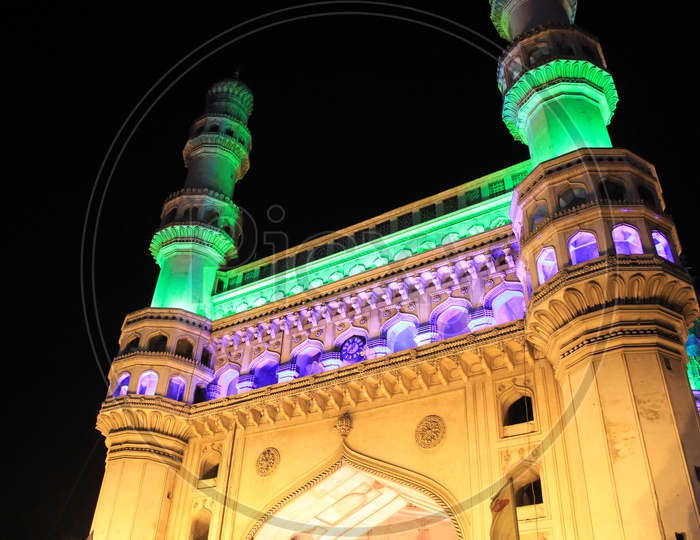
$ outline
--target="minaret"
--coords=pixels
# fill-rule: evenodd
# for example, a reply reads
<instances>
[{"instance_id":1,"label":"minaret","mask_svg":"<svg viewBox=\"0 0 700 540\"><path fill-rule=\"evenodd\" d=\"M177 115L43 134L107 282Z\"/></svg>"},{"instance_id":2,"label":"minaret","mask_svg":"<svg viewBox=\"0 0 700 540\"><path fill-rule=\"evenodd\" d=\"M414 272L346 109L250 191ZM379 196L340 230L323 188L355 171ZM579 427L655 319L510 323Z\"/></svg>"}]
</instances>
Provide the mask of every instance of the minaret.
<instances>
[{"instance_id":1,"label":"minaret","mask_svg":"<svg viewBox=\"0 0 700 540\"><path fill-rule=\"evenodd\" d=\"M236 76L216 82L208 91L204 114L193 122L183 155L188 171L184 188L167 199L163 207L160 227L154 235L150 249L161 268L151 307L127 315L122 326L118 354L110 366L108 394L97 418L97 428L103 434L108 451L103 482L92 523L91 536L94 540L164 539L175 482L180 477L188 479L192 472L182 469L183 457L193 431L188 415L189 404L206 401L208 388L214 377L214 352L210 334L211 321L208 317L215 273L220 266L236 256L236 243L240 224L238 208L231 202L235 184L248 171L251 137L246 125L252 110L252 92Z\"/></svg>"},{"instance_id":2,"label":"minaret","mask_svg":"<svg viewBox=\"0 0 700 540\"><path fill-rule=\"evenodd\" d=\"M237 241L240 234L240 218L238 209L232 202L235 185L248 171L252 136L246 126L253 107L253 93L236 75L232 78L224 79L212 85L207 94L204 114L195 120L191 127L189 137L183 150L183 158L188 171L184 188L167 199L163 207L160 227L154 235L150 248L160 270L151 306L183 309L204 316L209 316L211 295L216 273L221 266L237 256Z\"/></svg>"},{"instance_id":3,"label":"minaret","mask_svg":"<svg viewBox=\"0 0 700 540\"><path fill-rule=\"evenodd\" d=\"M617 103L617 94L597 38L573 25L577 0L493 0L492 20L501 37L510 42L499 59L498 83L503 96L502 118L515 139L528 145L534 169L514 190L510 213L514 232L520 248L519 274L527 292L526 339L551 365L558 383L562 409L561 432L552 434L559 458L566 460L572 493L567 493L572 530L581 538L679 538L699 538L697 466L700 462L700 430L686 371L688 361L685 346L688 331L699 311L690 276L679 263L680 245L673 221L667 213L654 166L628 150L613 147L606 129Z\"/></svg>"},{"instance_id":4,"label":"minaret","mask_svg":"<svg viewBox=\"0 0 700 540\"><path fill-rule=\"evenodd\" d=\"M528 146L533 166L579 148L608 148L612 146L607 129L619 98L597 39L573 24L577 0L528 0L517 2L506 0L494 0L492 4L492 20L500 36L511 42L499 59L498 84L503 96L502 117L513 137Z\"/></svg>"}]
</instances>

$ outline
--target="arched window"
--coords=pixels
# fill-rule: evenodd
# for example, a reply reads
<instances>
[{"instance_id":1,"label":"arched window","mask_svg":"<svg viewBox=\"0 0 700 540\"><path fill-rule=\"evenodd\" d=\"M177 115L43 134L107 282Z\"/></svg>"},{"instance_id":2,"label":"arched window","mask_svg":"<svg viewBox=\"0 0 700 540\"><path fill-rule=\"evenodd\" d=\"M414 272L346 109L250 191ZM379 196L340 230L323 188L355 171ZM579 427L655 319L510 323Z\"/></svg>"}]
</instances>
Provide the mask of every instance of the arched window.
<instances>
[{"instance_id":1,"label":"arched window","mask_svg":"<svg viewBox=\"0 0 700 540\"><path fill-rule=\"evenodd\" d=\"M205 509L201 509L195 516L192 523L192 527L189 536L189 540L207 540L209 535L209 531L211 518L211 514Z\"/></svg>"},{"instance_id":2,"label":"arched window","mask_svg":"<svg viewBox=\"0 0 700 540\"><path fill-rule=\"evenodd\" d=\"M515 497L516 507L530 506L536 504L542 504L543 500L542 494L541 481L538 477L520 487L516 492Z\"/></svg>"},{"instance_id":3,"label":"arched window","mask_svg":"<svg viewBox=\"0 0 700 540\"><path fill-rule=\"evenodd\" d=\"M625 224L615 226L612 230L612 236L615 246L615 250L618 255L623 255L642 254L643 250L640 237L639 232L636 228Z\"/></svg>"},{"instance_id":4,"label":"arched window","mask_svg":"<svg viewBox=\"0 0 700 540\"><path fill-rule=\"evenodd\" d=\"M144 395L155 395L158 379L158 375L153 371L148 371L143 373L142 372L137 389L137 394Z\"/></svg>"},{"instance_id":5,"label":"arched window","mask_svg":"<svg viewBox=\"0 0 700 540\"><path fill-rule=\"evenodd\" d=\"M270 359L263 362L254 368L254 375L253 384L254 388L258 388L274 384L278 382L277 377L277 371L278 363L274 360Z\"/></svg>"},{"instance_id":6,"label":"arched window","mask_svg":"<svg viewBox=\"0 0 700 540\"><path fill-rule=\"evenodd\" d=\"M530 216L529 229L531 231L535 230L540 223L546 220L549 216L549 212L547 206L547 204L543 202L537 206Z\"/></svg>"},{"instance_id":7,"label":"arched window","mask_svg":"<svg viewBox=\"0 0 700 540\"><path fill-rule=\"evenodd\" d=\"M222 455L214 451L210 451L203 457L200 468L200 480L208 480L216 478L218 475L219 467Z\"/></svg>"},{"instance_id":8,"label":"arched window","mask_svg":"<svg viewBox=\"0 0 700 540\"><path fill-rule=\"evenodd\" d=\"M585 188L580 187L571 187L562 192L559 196L559 207L562 212L567 210L583 204L587 201Z\"/></svg>"},{"instance_id":9,"label":"arched window","mask_svg":"<svg viewBox=\"0 0 700 540\"><path fill-rule=\"evenodd\" d=\"M533 412L532 401L529 396L523 396L510 404L510 405L504 415L503 424L505 426L509 426L527 422L531 422L534 421L534 416Z\"/></svg>"},{"instance_id":10,"label":"arched window","mask_svg":"<svg viewBox=\"0 0 700 540\"><path fill-rule=\"evenodd\" d=\"M665 235L659 231L652 231L652 237L657 254L661 257L675 263L675 261L671 247Z\"/></svg>"},{"instance_id":11,"label":"arched window","mask_svg":"<svg viewBox=\"0 0 700 540\"><path fill-rule=\"evenodd\" d=\"M180 356L188 359L192 359L193 349L193 345L187 338L183 338L178 340L175 353Z\"/></svg>"},{"instance_id":12,"label":"arched window","mask_svg":"<svg viewBox=\"0 0 700 540\"><path fill-rule=\"evenodd\" d=\"M151 338L148 343L148 350L155 352L165 352L167 343L167 336L163 335L158 335Z\"/></svg>"},{"instance_id":13,"label":"arched window","mask_svg":"<svg viewBox=\"0 0 700 540\"><path fill-rule=\"evenodd\" d=\"M556 257L556 251L551 247L546 247L541 251L536 260L536 264L538 279L538 283L542 285L553 276L558 273L558 265Z\"/></svg>"},{"instance_id":14,"label":"arched window","mask_svg":"<svg viewBox=\"0 0 700 540\"><path fill-rule=\"evenodd\" d=\"M468 325L470 318L469 310L463 306L453 306L448 308L439 315L436 321L438 335L438 339L446 339L466 333L470 331Z\"/></svg>"},{"instance_id":15,"label":"arched window","mask_svg":"<svg viewBox=\"0 0 700 540\"><path fill-rule=\"evenodd\" d=\"M523 318L525 316L524 305L524 296L522 292L514 290L506 290L498 295L492 302L492 309L495 320L495 324L501 324Z\"/></svg>"},{"instance_id":16,"label":"arched window","mask_svg":"<svg viewBox=\"0 0 700 540\"><path fill-rule=\"evenodd\" d=\"M296 365L298 370L298 376L302 377L313 374L323 372L323 367L320 361L322 353L322 350L317 347L308 346L301 350L294 356Z\"/></svg>"},{"instance_id":17,"label":"arched window","mask_svg":"<svg viewBox=\"0 0 700 540\"><path fill-rule=\"evenodd\" d=\"M195 389L193 399L193 403L201 403L206 401L206 389L204 385L199 385L195 387Z\"/></svg>"},{"instance_id":18,"label":"arched window","mask_svg":"<svg viewBox=\"0 0 700 540\"><path fill-rule=\"evenodd\" d=\"M233 369L227 369L221 373L215 382L220 387L220 396L228 396L237 394L238 392L237 384L239 376L239 372Z\"/></svg>"},{"instance_id":19,"label":"arched window","mask_svg":"<svg viewBox=\"0 0 700 540\"><path fill-rule=\"evenodd\" d=\"M637 190L639 194L640 199L645 202L649 204L651 207L656 208L656 199L650 190L644 185L638 184L637 186Z\"/></svg>"},{"instance_id":20,"label":"arched window","mask_svg":"<svg viewBox=\"0 0 700 540\"><path fill-rule=\"evenodd\" d=\"M576 265L598 257L599 253L596 238L592 233L581 231L579 231L570 238L568 244L568 248L570 253L570 257L572 265Z\"/></svg>"},{"instance_id":21,"label":"arched window","mask_svg":"<svg viewBox=\"0 0 700 540\"><path fill-rule=\"evenodd\" d=\"M211 226L216 227L218 226L219 219L219 215L217 211L213 209L210 209L206 211L204 218L204 223Z\"/></svg>"},{"instance_id":22,"label":"arched window","mask_svg":"<svg viewBox=\"0 0 700 540\"><path fill-rule=\"evenodd\" d=\"M390 327L387 333L387 342L388 346L392 352L396 352L416 347L417 345L415 341L416 331L416 327L414 323L409 321L400 321Z\"/></svg>"},{"instance_id":23,"label":"arched window","mask_svg":"<svg viewBox=\"0 0 700 540\"><path fill-rule=\"evenodd\" d=\"M125 353L129 353L138 350L139 342L139 337L135 337L127 344L124 351Z\"/></svg>"},{"instance_id":24,"label":"arched window","mask_svg":"<svg viewBox=\"0 0 700 540\"><path fill-rule=\"evenodd\" d=\"M624 185L620 182L608 179L606 179L599 183L599 195L601 200L616 201L621 201L626 199L626 193Z\"/></svg>"},{"instance_id":25,"label":"arched window","mask_svg":"<svg viewBox=\"0 0 700 540\"><path fill-rule=\"evenodd\" d=\"M200 362L203 365L207 367L212 368L211 362L212 358L210 349L204 348L201 353L201 357Z\"/></svg>"},{"instance_id":26,"label":"arched window","mask_svg":"<svg viewBox=\"0 0 700 540\"><path fill-rule=\"evenodd\" d=\"M166 397L178 401L184 401L184 396L186 384L185 380L181 377L174 377L169 380Z\"/></svg>"},{"instance_id":27,"label":"arched window","mask_svg":"<svg viewBox=\"0 0 700 540\"><path fill-rule=\"evenodd\" d=\"M112 397L117 397L127 395L130 381L130 373L124 373L118 378Z\"/></svg>"}]
</instances>

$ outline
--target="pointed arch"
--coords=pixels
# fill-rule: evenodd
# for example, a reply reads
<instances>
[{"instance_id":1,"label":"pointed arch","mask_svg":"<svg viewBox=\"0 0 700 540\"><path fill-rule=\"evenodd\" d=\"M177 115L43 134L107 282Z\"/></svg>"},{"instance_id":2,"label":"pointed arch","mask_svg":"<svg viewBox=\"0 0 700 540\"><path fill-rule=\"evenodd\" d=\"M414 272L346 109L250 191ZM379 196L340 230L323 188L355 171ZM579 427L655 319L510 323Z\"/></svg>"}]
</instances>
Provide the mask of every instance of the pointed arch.
<instances>
[{"instance_id":1,"label":"pointed arch","mask_svg":"<svg viewBox=\"0 0 700 540\"><path fill-rule=\"evenodd\" d=\"M380 499L370 496L372 491L389 490L405 500L413 508L451 533L437 536L446 540L469 540L469 524L466 512L460 512L462 505L447 489L437 482L420 474L354 451L343 441L340 447L325 463L325 467L316 469L300 481L298 486L278 496L276 502L270 503L269 508L253 525L245 536L246 540L275 540L282 537L292 539L307 538L303 536L315 532L313 526L307 524L314 516L313 511L323 514L326 509L316 509L306 503L304 497L308 494L313 496L315 487L322 491L321 483L332 477L355 475L364 480L365 492L337 493L335 503L342 502L342 509L351 514L359 496L365 495L365 505ZM363 530L369 529L379 533L383 527L389 527L385 522L371 524L365 523L356 528ZM332 517L340 520L330 526L337 531L348 527L339 512L331 512ZM415 538L415 531L407 531L411 535L404 538ZM284 533L280 537L280 527L286 527ZM391 535L399 540L405 536ZM351 502L347 497L354 497Z\"/></svg>"},{"instance_id":2,"label":"pointed arch","mask_svg":"<svg viewBox=\"0 0 700 540\"><path fill-rule=\"evenodd\" d=\"M240 367L235 364L230 363L224 366L223 366L214 379L214 384L218 385L220 389L220 396L223 397L238 394L237 382L240 375L239 368Z\"/></svg>"},{"instance_id":3,"label":"pointed arch","mask_svg":"<svg viewBox=\"0 0 700 540\"><path fill-rule=\"evenodd\" d=\"M297 368L298 377L302 377L313 374L323 372L323 366L321 362L321 357L323 353L323 344L319 341L312 339L307 339L294 348L291 353L291 358L294 362Z\"/></svg>"},{"instance_id":4,"label":"pointed arch","mask_svg":"<svg viewBox=\"0 0 700 540\"><path fill-rule=\"evenodd\" d=\"M189 536L189 540L207 540L209 533L211 518L211 514L206 508L201 508L193 517Z\"/></svg>"},{"instance_id":5,"label":"pointed arch","mask_svg":"<svg viewBox=\"0 0 700 540\"><path fill-rule=\"evenodd\" d=\"M468 300L460 298L454 298L450 297L433 310L430 315L430 324L437 328L438 340L447 339L459 335L470 332L468 325L471 318L472 306Z\"/></svg>"},{"instance_id":6,"label":"pointed arch","mask_svg":"<svg viewBox=\"0 0 700 540\"><path fill-rule=\"evenodd\" d=\"M415 339L419 322L418 318L412 315L399 313L387 321L381 328L380 335L386 337L388 347L392 353L413 348L417 346Z\"/></svg>"}]
</instances>

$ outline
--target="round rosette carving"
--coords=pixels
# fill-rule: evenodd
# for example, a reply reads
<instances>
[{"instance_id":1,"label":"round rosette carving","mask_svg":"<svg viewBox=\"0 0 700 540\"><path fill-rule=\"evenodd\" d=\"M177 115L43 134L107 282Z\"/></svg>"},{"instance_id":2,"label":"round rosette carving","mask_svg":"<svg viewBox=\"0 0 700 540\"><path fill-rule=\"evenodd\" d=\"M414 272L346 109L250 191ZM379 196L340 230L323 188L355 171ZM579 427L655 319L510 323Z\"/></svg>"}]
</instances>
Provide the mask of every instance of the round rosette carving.
<instances>
[{"instance_id":1,"label":"round rosette carving","mask_svg":"<svg viewBox=\"0 0 700 540\"><path fill-rule=\"evenodd\" d=\"M446 429L446 425L443 419L436 415L429 415L422 419L417 426L415 433L415 439L418 445L424 448L431 448L436 446L441 442L445 435Z\"/></svg>"},{"instance_id":2,"label":"round rosette carving","mask_svg":"<svg viewBox=\"0 0 700 540\"><path fill-rule=\"evenodd\" d=\"M270 447L261 452L256 461L256 471L259 476L264 477L270 476L277 469L280 459L280 455L277 449Z\"/></svg>"}]
</instances>

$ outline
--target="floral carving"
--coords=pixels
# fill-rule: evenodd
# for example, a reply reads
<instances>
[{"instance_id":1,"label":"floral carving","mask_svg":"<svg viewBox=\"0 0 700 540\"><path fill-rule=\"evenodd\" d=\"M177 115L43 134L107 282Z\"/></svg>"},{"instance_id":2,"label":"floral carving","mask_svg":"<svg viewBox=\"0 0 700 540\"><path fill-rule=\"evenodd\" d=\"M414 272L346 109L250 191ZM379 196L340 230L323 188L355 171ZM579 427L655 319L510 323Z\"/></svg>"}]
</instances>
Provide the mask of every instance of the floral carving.
<instances>
[{"instance_id":1,"label":"floral carving","mask_svg":"<svg viewBox=\"0 0 700 540\"><path fill-rule=\"evenodd\" d=\"M278 466L280 459L280 454L275 448L269 447L258 456L256 463L256 471L259 476L266 477L272 475Z\"/></svg>"},{"instance_id":2,"label":"floral carving","mask_svg":"<svg viewBox=\"0 0 700 540\"><path fill-rule=\"evenodd\" d=\"M424 448L431 448L436 446L443 440L446 430L446 425L443 419L436 415L429 415L422 419L417 426L415 433L415 439L418 445Z\"/></svg>"}]
</instances>

